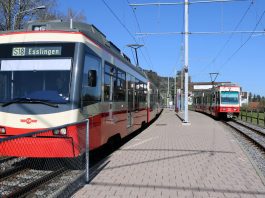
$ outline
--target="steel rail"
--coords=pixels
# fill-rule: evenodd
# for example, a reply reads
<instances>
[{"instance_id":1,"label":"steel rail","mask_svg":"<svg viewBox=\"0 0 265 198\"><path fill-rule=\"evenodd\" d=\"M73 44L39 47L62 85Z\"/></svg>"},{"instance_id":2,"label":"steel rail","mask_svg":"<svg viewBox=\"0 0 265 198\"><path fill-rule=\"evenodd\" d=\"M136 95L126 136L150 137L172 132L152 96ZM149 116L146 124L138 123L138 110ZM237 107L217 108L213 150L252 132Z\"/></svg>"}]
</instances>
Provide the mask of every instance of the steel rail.
<instances>
[{"instance_id":1,"label":"steel rail","mask_svg":"<svg viewBox=\"0 0 265 198\"><path fill-rule=\"evenodd\" d=\"M260 150L265 151L265 147L264 144L263 144L256 140L248 134L241 130L235 126L232 125L227 122L223 121L222 123L223 123L228 126L234 130L239 133L252 143L257 146ZM264 134L263 135L264 137Z\"/></svg>"},{"instance_id":2,"label":"steel rail","mask_svg":"<svg viewBox=\"0 0 265 198\"><path fill-rule=\"evenodd\" d=\"M231 121L235 123L240 125L241 126L253 131L254 131L262 136L264 136L265 139L265 132L262 131L248 125L246 125L242 123L237 121L238 120L232 119Z\"/></svg>"},{"instance_id":3,"label":"steel rail","mask_svg":"<svg viewBox=\"0 0 265 198\"><path fill-rule=\"evenodd\" d=\"M24 165L19 166L15 167L14 167L4 171L0 173L0 181L5 181L3 180L14 175L15 174L16 174L27 169L28 168Z\"/></svg>"},{"instance_id":4,"label":"steel rail","mask_svg":"<svg viewBox=\"0 0 265 198\"><path fill-rule=\"evenodd\" d=\"M4 158L0 158L0 164L13 159L16 157L2 157Z\"/></svg>"},{"instance_id":5,"label":"steel rail","mask_svg":"<svg viewBox=\"0 0 265 198\"><path fill-rule=\"evenodd\" d=\"M57 176L61 174L67 170L66 168L61 168L44 176L26 185L27 186L20 187L9 194L8 195L4 195L4 198L24 197L32 191L49 181Z\"/></svg>"}]
</instances>

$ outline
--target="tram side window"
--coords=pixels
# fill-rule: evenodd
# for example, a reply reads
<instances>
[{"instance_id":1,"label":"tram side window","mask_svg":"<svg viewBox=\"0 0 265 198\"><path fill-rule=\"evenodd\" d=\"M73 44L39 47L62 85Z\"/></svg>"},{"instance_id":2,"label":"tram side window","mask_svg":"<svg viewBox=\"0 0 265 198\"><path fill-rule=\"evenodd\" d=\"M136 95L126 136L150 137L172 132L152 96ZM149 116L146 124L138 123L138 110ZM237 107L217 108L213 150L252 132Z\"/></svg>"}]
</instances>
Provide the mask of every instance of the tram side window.
<instances>
[{"instance_id":1,"label":"tram side window","mask_svg":"<svg viewBox=\"0 0 265 198\"><path fill-rule=\"evenodd\" d=\"M116 76L117 70L116 72L116 67L112 66L108 65L110 64L105 64L104 75L104 101L113 101L114 97L113 87L116 82Z\"/></svg>"},{"instance_id":2,"label":"tram side window","mask_svg":"<svg viewBox=\"0 0 265 198\"><path fill-rule=\"evenodd\" d=\"M111 90L111 83L113 75L113 68L110 66L106 64L105 63L104 76L104 101L111 101L112 99L110 94Z\"/></svg>"},{"instance_id":3,"label":"tram side window","mask_svg":"<svg viewBox=\"0 0 265 198\"><path fill-rule=\"evenodd\" d=\"M154 109L155 105L155 99L156 101L155 96L155 89L153 86L152 89L150 91L150 106L151 110Z\"/></svg>"},{"instance_id":4,"label":"tram side window","mask_svg":"<svg viewBox=\"0 0 265 198\"><path fill-rule=\"evenodd\" d=\"M138 99L139 103L142 103L143 93L143 85L141 81L139 82L138 91Z\"/></svg>"},{"instance_id":5,"label":"tram side window","mask_svg":"<svg viewBox=\"0 0 265 198\"><path fill-rule=\"evenodd\" d=\"M140 81L137 79L135 79L135 95L134 93L135 99L135 109L138 110L139 108L139 95L140 85Z\"/></svg>"},{"instance_id":6,"label":"tram side window","mask_svg":"<svg viewBox=\"0 0 265 198\"><path fill-rule=\"evenodd\" d=\"M147 85L144 83L142 83L142 89L141 94L142 92L141 102L146 103L147 91Z\"/></svg>"},{"instance_id":7,"label":"tram side window","mask_svg":"<svg viewBox=\"0 0 265 198\"><path fill-rule=\"evenodd\" d=\"M125 101L126 97L126 73L123 71L119 69L114 66L108 65L110 64L105 64L104 77L104 101Z\"/></svg>"},{"instance_id":8,"label":"tram side window","mask_svg":"<svg viewBox=\"0 0 265 198\"><path fill-rule=\"evenodd\" d=\"M117 69L117 73L116 73L117 75L115 79L116 79L115 83L114 84L114 101L125 101L126 89L126 76L125 72L119 69Z\"/></svg>"},{"instance_id":9,"label":"tram side window","mask_svg":"<svg viewBox=\"0 0 265 198\"><path fill-rule=\"evenodd\" d=\"M134 109L133 96L134 98L134 91L133 93L135 85L134 82L135 81L133 76L132 76L128 74L127 76L128 84L128 107L129 111L133 111Z\"/></svg>"},{"instance_id":10,"label":"tram side window","mask_svg":"<svg viewBox=\"0 0 265 198\"><path fill-rule=\"evenodd\" d=\"M83 86L82 95L83 104L84 106L95 103L100 101L101 93L101 85L100 87L101 81L100 77L101 71L100 73L101 68L100 59L95 57L91 55L86 55L85 58L84 68L83 75L82 88Z\"/></svg>"}]
</instances>

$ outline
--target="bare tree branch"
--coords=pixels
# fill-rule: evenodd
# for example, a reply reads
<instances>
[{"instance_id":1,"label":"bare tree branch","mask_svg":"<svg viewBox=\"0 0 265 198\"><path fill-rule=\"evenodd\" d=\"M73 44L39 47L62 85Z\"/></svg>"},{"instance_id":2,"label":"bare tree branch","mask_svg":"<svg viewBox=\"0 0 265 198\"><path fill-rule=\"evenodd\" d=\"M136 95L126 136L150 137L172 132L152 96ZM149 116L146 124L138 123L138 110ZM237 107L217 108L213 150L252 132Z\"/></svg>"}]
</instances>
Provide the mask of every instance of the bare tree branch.
<instances>
[{"instance_id":1,"label":"bare tree branch","mask_svg":"<svg viewBox=\"0 0 265 198\"><path fill-rule=\"evenodd\" d=\"M69 8L66 14L62 13L58 10L58 5L56 0L0 0L0 30L12 30L12 26L15 29L19 29L23 27L29 20L50 20L61 19L67 21L69 21L71 18L76 21L84 22L86 21L86 17L83 11L75 11L71 8ZM44 10L32 10L32 9L43 5L47 8Z\"/></svg>"}]
</instances>

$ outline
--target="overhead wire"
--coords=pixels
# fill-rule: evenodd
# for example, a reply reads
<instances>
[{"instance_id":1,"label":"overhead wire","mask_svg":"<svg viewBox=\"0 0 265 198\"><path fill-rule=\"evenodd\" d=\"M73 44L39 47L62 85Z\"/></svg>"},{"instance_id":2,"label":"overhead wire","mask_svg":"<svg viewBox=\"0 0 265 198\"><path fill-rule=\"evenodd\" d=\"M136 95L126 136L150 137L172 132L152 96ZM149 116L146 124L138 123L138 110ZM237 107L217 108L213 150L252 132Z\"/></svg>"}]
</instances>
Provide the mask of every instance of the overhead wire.
<instances>
[{"instance_id":1,"label":"overhead wire","mask_svg":"<svg viewBox=\"0 0 265 198\"><path fill-rule=\"evenodd\" d=\"M254 10L256 17L255 15L256 18L256 22L258 20L258 16L257 3L256 3L254 7L255 10ZM262 29L265 30L265 26L262 20ZM254 36L262 36L263 35L264 37L265 34L263 33L259 34Z\"/></svg>"},{"instance_id":2,"label":"overhead wire","mask_svg":"<svg viewBox=\"0 0 265 198\"><path fill-rule=\"evenodd\" d=\"M206 66L201 69L201 73L203 73L211 64L215 63L217 59L218 59L220 55L227 46L231 40L234 35L234 33L231 33L229 37L221 48L215 56ZM253 1L251 1L251 2L247 8L237 24L234 29L233 32L237 31L239 27L245 18L248 13L250 9L253 4Z\"/></svg>"},{"instance_id":3,"label":"overhead wire","mask_svg":"<svg viewBox=\"0 0 265 198\"><path fill-rule=\"evenodd\" d=\"M184 34L182 34L181 37L180 47L179 51L180 55L179 53L179 58L177 60L175 65L176 65L177 68L177 64L180 63L180 68L184 67ZM182 15L183 13L182 17L183 15L183 20L181 20L182 22L182 26L181 24L182 28L182 32L184 32L184 22L185 14L183 11ZM173 67L172 71L173 70L174 72L174 69L177 69Z\"/></svg>"},{"instance_id":4,"label":"overhead wire","mask_svg":"<svg viewBox=\"0 0 265 198\"><path fill-rule=\"evenodd\" d=\"M133 35L120 19L115 13L109 5L107 4L105 0L102 0L102 1L104 4L116 19L120 24L127 32L133 39L136 43L137 42L134 36Z\"/></svg>"},{"instance_id":5,"label":"overhead wire","mask_svg":"<svg viewBox=\"0 0 265 198\"><path fill-rule=\"evenodd\" d=\"M229 63L234 56L241 50L252 37L257 28L265 14L265 10L264 10L258 21L255 25L254 30L253 28L252 32L243 44L241 44L239 48L235 50L233 54L227 58L225 62L219 67L219 70L228 63Z\"/></svg>"},{"instance_id":6,"label":"overhead wire","mask_svg":"<svg viewBox=\"0 0 265 198\"><path fill-rule=\"evenodd\" d=\"M146 48L146 43L143 37L142 39L142 43L143 41L144 46L143 46L147 54L148 60L149 58L149 63L151 67L151 69L154 69L152 61L150 57L150 56L147 46ZM138 18L135 12L135 9L132 8L135 20L136 20L137 26L140 32L142 32ZM130 4L129 0L126 0L128 4ZM140 50L143 56L143 52L141 50L140 48Z\"/></svg>"},{"instance_id":7,"label":"overhead wire","mask_svg":"<svg viewBox=\"0 0 265 198\"><path fill-rule=\"evenodd\" d=\"M105 0L102 0L102 1L104 4L115 18L126 31L134 41L135 43L139 43L138 42L131 32L130 31L126 26L115 13L112 9L107 3ZM141 52L143 57L144 58L146 63L148 64L148 62L146 58L142 52ZM139 50L141 51L141 49Z\"/></svg>"}]
</instances>

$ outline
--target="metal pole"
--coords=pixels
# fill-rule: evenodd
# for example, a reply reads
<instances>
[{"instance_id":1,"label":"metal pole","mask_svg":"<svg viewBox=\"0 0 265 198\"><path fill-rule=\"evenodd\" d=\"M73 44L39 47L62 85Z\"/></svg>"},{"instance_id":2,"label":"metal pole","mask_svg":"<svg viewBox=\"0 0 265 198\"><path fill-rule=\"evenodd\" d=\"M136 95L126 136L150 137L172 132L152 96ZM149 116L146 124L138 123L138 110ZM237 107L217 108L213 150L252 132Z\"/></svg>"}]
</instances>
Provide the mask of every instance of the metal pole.
<instances>
[{"instance_id":1,"label":"metal pole","mask_svg":"<svg viewBox=\"0 0 265 198\"><path fill-rule=\"evenodd\" d=\"M185 63L184 67L185 77L185 81L184 104L184 118L183 123L189 123L188 114L188 51L189 53L188 48L188 21L188 8L189 4L188 0L185 0Z\"/></svg>"},{"instance_id":2,"label":"metal pole","mask_svg":"<svg viewBox=\"0 0 265 198\"><path fill-rule=\"evenodd\" d=\"M167 97L167 105L169 108L169 76L168 78L168 84Z\"/></svg>"},{"instance_id":3,"label":"metal pole","mask_svg":"<svg viewBox=\"0 0 265 198\"><path fill-rule=\"evenodd\" d=\"M174 76L175 74L174 79L174 103L173 103L175 106L176 108L176 78L177 74L177 70L175 67L175 72Z\"/></svg>"},{"instance_id":4,"label":"metal pole","mask_svg":"<svg viewBox=\"0 0 265 198\"><path fill-rule=\"evenodd\" d=\"M184 82L183 77L184 70L182 68L181 73L181 82L180 97L180 111L183 112L184 110L184 98L183 100L184 96L183 98L184 93L183 95L184 90L184 86L183 83L184 85L183 80Z\"/></svg>"},{"instance_id":5,"label":"metal pole","mask_svg":"<svg viewBox=\"0 0 265 198\"><path fill-rule=\"evenodd\" d=\"M136 64L137 68L139 65L138 56L137 49L145 45L139 44L128 44L127 47L133 48L135 51L136 60Z\"/></svg>"},{"instance_id":6,"label":"metal pole","mask_svg":"<svg viewBox=\"0 0 265 198\"><path fill-rule=\"evenodd\" d=\"M86 150L85 154L86 160L86 184L90 183L89 182L89 119L85 120L87 121L86 124Z\"/></svg>"},{"instance_id":7,"label":"metal pole","mask_svg":"<svg viewBox=\"0 0 265 198\"><path fill-rule=\"evenodd\" d=\"M137 52L137 48L134 48L136 56L136 66L139 66L138 56Z\"/></svg>"}]
</instances>

